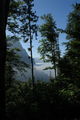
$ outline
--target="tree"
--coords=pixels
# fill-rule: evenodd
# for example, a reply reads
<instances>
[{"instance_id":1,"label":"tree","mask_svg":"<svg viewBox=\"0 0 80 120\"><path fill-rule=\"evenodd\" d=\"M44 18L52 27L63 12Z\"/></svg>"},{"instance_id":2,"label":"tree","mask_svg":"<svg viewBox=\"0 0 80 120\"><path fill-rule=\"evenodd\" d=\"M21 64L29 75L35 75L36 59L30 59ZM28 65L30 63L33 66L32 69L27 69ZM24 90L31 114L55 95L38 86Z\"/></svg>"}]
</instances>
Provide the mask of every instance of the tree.
<instances>
[{"instance_id":1,"label":"tree","mask_svg":"<svg viewBox=\"0 0 80 120\"><path fill-rule=\"evenodd\" d=\"M80 85L80 80L79 82L80 76L80 4L76 3L77 4L73 5L73 11L69 14L68 19L68 21L67 26L65 31L67 35L67 38L68 42L66 44L66 53L62 61L66 62L67 63L66 66L66 70L64 70L65 66L64 69L62 66L61 69L63 68L63 72L61 72L68 76L65 77L68 77L72 79L74 84L78 85L79 87ZM65 60L66 58L67 62Z\"/></svg>"},{"instance_id":2,"label":"tree","mask_svg":"<svg viewBox=\"0 0 80 120\"><path fill-rule=\"evenodd\" d=\"M8 18L8 22L7 29L11 34L9 35L14 37L15 35L16 37L19 36L22 41L22 38L24 42L25 42L29 41L30 43L30 47L27 49L30 51L31 57L31 65L32 69L31 67L32 73L32 83L33 85L31 86L34 86L34 75L33 60L32 45L32 40L34 36L34 33L36 38L37 36L37 27L36 23L38 19L37 15L36 17L36 12L33 12L33 8L34 4L33 5L33 0L26 0L28 1L23 0L25 1L17 0L18 1L14 0L12 2L11 0L10 7L10 12Z\"/></svg>"},{"instance_id":3,"label":"tree","mask_svg":"<svg viewBox=\"0 0 80 120\"><path fill-rule=\"evenodd\" d=\"M6 37L5 32L6 28L7 20L8 15L9 7L10 0L5 1L7 0L0 0L0 111L1 115L0 113L2 119L4 119L5 113L5 76L4 78L5 74L5 68L6 54Z\"/></svg>"},{"instance_id":4,"label":"tree","mask_svg":"<svg viewBox=\"0 0 80 120\"><path fill-rule=\"evenodd\" d=\"M53 66L52 68L54 68L55 72L55 79L57 75L57 71L56 67L57 69L57 65L60 55L59 47L58 38L58 32L56 30L56 25L54 20L51 14L46 14L48 15L45 15L41 17L42 19L42 21L43 19L45 23L40 26L40 31L42 39L41 41L40 39L40 45L38 49L39 53L40 53L43 60L47 62L51 62Z\"/></svg>"},{"instance_id":5,"label":"tree","mask_svg":"<svg viewBox=\"0 0 80 120\"><path fill-rule=\"evenodd\" d=\"M80 22L79 17L80 19L80 13L79 15L80 11L80 4L76 3L77 4L73 5L73 10L70 14L69 12L68 19L68 21L66 29L67 37L68 40L75 40L73 39L79 40L79 35L80 27L79 26Z\"/></svg>"},{"instance_id":6,"label":"tree","mask_svg":"<svg viewBox=\"0 0 80 120\"><path fill-rule=\"evenodd\" d=\"M32 47L32 41L35 33L35 37L37 37L37 27L36 23L38 19L38 16L36 14L36 10L34 13L33 8L34 6L33 1L35 0L25 0L25 1L27 5L28 6L24 6L25 12L27 12L26 16L24 13L24 16L22 20L24 23L24 24L21 28L22 33L23 31L24 40L25 42L30 41L30 48L27 49L30 51L31 59L31 63L32 69L31 67L32 73L32 83L34 88L34 74L33 59L33 53L32 49L33 45Z\"/></svg>"},{"instance_id":7,"label":"tree","mask_svg":"<svg viewBox=\"0 0 80 120\"><path fill-rule=\"evenodd\" d=\"M76 3L77 4L73 5L73 9L74 8L72 12L69 14L67 27L66 30L70 33L67 34L67 38L69 41L67 45L68 45L68 50L67 55L69 58L71 62L73 67L72 66L73 70L73 74L74 72L73 78L77 79L80 79L80 47L79 49L80 45L80 4ZM77 84L80 84L79 80L74 82L77 82Z\"/></svg>"}]
</instances>

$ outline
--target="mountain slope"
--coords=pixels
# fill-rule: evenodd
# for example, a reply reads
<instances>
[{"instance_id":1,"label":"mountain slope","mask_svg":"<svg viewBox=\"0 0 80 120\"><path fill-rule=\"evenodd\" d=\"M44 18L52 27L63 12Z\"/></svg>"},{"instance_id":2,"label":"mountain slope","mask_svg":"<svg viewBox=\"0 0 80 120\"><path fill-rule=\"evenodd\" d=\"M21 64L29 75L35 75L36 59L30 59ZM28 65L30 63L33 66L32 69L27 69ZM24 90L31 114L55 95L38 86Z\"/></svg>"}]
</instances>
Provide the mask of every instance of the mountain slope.
<instances>
[{"instance_id":1,"label":"mountain slope","mask_svg":"<svg viewBox=\"0 0 80 120\"><path fill-rule=\"evenodd\" d=\"M31 63L30 58L27 53L25 49L24 49L19 41L16 41L15 43L14 41L11 48L17 48L20 50L15 53L20 56L20 60L26 63L27 64L29 64L30 68L25 68L25 71L20 70L19 71L15 65L15 68L14 68L16 72L15 77L17 80L25 81L29 81L27 80L31 79ZM49 81L51 71L50 73L50 70L45 70L47 71L43 70L46 66L50 65L48 63L48 65L41 60L40 60L37 58L35 58L34 61L34 72L35 80L40 80ZM54 74L54 72L51 73Z\"/></svg>"}]
</instances>

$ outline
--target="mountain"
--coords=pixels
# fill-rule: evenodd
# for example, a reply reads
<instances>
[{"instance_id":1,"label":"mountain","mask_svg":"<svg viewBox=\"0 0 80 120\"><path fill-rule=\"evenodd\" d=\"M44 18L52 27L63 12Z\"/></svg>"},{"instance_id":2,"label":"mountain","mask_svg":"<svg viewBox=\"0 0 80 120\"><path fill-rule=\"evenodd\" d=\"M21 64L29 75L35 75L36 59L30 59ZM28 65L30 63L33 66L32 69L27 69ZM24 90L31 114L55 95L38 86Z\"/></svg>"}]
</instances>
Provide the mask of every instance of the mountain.
<instances>
[{"instance_id":1,"label":"mountain","mask_svg":"<svg viewBox=\"0 0 80 120\"><path fill-rule=\"evenodd\" d=\"M20 50L16 51L16 54L20 56L21 61L25 62L25 63L30 65L31 61L30 63L30 58L27 53L25 49L24 49L19 41L11 40L13 41L9 41L12 45L11 44L11 49L14 48L16 48Z\"/></svg>"},{"instance_id":2,"label":"mountain","mask_svg":"<svg viewBox=\"0 0 80 120\"><path fill-rule=\"evenodd\" d=\"M16 72L15 77L17 80L26 81L30 79L31 79L31 63L30 58L27 53L25 49L24 49L19 41L15 41L15 43L14 41L11 47L12 48L17 48L20 50L15 53L20 56L20 60L26 63L27 64L29 64L30 68L25 68L25 72L24 70L22 71L21 69L21 71L17 69L16 65L15 68L14 68ZM33 61L34 59L34 72L35 80L49 81L49 78L52 76L54 76L54 71L50 70L43 70L44 68L49 66L52 65L48 63L48 64L43 62L43 61L38 58L34 58Z\"/></svg>"}]
</instances>

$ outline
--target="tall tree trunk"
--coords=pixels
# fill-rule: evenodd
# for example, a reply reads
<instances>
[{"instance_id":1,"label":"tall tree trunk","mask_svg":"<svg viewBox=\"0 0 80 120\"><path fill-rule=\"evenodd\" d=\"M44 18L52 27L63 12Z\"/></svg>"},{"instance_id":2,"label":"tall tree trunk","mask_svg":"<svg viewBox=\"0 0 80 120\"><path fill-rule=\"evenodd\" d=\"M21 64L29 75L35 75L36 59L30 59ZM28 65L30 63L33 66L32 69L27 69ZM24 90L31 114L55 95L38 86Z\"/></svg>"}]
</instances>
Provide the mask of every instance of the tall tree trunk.
<instances>
[{"instance_id":1,"label":"tall tree trunk","mask_svg":"<svg viewBox=\"0 0 80 120\"><path fill-rule=\"evenodd\" d=\"M30 36L29 37L31 37L29 38L30 39L30 49L31 49L31 66L32 68L31 68L31 73L32 73L32 86L33 86L33 91L34 91L34 66L33 67L32 34L31 34L31 21L30 21L30 13L31 13L30 5L28 6L29 8L28 8L29 9L29 32L30 32ZM28 1L29 2L29 1ZM28 4L29 4L29 3Z\"/></svg>"},{"instance_id":2,"label":"tall tree trunk","mask_svg":"<svg viewBox=\"0 0 80 120\"><path fill-rule=\"evenodd\" d=\"M60 59L60 52L59 43L59 39L57 39L56 50L57 48L57 75L60 75L59 63Z\"/></svg>"},{"instance_id":3,"label":"tall tree trunk","mask_svg":"<svg viewBox=\"0 0 80 120\"><path fill-rule=\"evenodd\" d=\"M0 0L0 116L1 114L0 119L2 118L2 120L4 119L5 115L5 68L6 54L6 37L5 33L7 20L9 7L10 0Z\"/></svg>"},{"instance_id":4,"label":"tall tree trunk","mask_svg":"<svg viewBox=\"0 0 80 120\"><path fill-rule=\"evenodd\" d=\"M53 61L52 62L52 63L54 67L54 72L55 78L56 80L57 72L56 68L56 64L55 57L56 59L55 50L55 44L53 43L51 44L52 50L52 57L54 57Z\"/></svg>"},{"instance_id":5,"label":"tall tree trunk","mask_svg":"<svg viewBox=\"0 0 80 120\"><path fill-rule=\"evenodd\" d=\"M54 59L53 64L54 62L54 68L55 78L56 80L57 75L57 71L56 62ZM55 56L55 50L54 52L54 58Z\"/></svg>"}]
</instances>

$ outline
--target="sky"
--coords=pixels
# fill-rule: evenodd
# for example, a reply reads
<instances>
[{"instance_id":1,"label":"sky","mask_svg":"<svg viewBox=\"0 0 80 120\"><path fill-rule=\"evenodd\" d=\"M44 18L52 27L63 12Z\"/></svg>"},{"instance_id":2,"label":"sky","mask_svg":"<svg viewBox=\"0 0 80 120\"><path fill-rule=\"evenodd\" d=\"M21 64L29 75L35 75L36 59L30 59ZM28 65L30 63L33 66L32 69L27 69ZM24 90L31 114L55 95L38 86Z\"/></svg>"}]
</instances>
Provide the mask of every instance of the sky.
<instances>
[{"instance_id":1,"label":"sky","mask_svg":"<svg viewBox=\"0 0 80 120\"><path fill-rule=\"evenodd\" d=\"M51 13L53 17L56 22L56 26L59 28L65 29L66 27L67 22L67 18L68 14L72 11L72 4L77 3L75 2L80 3L80 0L34 0L34 11L35 9L38 17L39 15L39 18L37 24L40 25L42 24L42 22L40 18L40 16L44 15L45 14ZM36 41L34 38L33 43L33 58L40 58L40 55L37 51L37 49L39 45L39 40L41 39L40 34L38 34L38 38ZM65 47L66 46L62 45L62 43L67 41L66 38L66 34L60 34L59 37L59 41L61 53L61 55L63 55L65 51ZM27 48L29 47L29 43L25 43L21 42L23 47L24 47L24 49L28 52Z\"/></svg>"}]
</instances>

